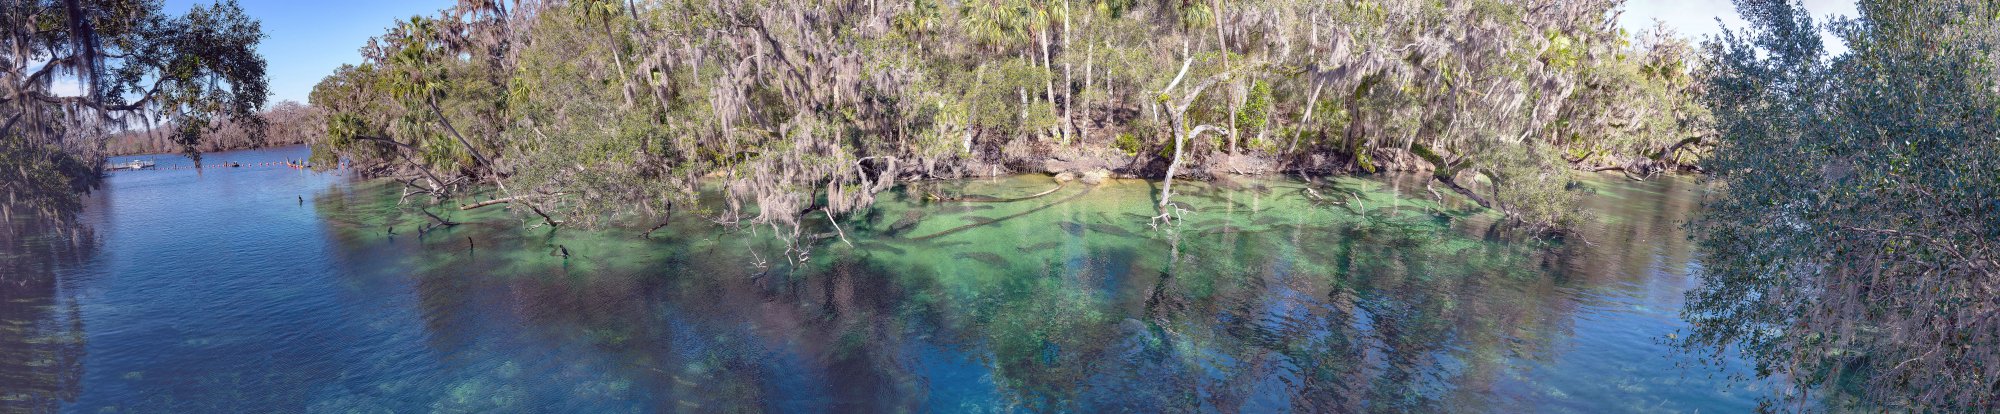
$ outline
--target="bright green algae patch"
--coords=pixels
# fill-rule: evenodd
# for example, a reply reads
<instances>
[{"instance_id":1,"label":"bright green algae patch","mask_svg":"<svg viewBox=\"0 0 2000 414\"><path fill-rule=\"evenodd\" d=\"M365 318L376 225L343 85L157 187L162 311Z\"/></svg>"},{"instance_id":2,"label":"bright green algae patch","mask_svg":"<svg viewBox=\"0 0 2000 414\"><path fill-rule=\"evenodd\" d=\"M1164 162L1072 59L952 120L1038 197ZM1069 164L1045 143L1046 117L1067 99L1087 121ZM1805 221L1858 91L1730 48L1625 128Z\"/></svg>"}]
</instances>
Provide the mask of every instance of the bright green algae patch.
<instances>
[{"instance_id":1,"label":"bright green algae patch","mask_svg":"<svg viewBox=\"0 0 2000 414\"><path fill-rule=\"evenodd\" d=\"M1385 182L1346 178L1310 183L1291 180L1240 180L1227 186L1200 182L1180 182L1172 222L1154 220L1158 183L1139 180L1113 180L1100 184L1058 183L1045 176L1018 176L1000 179L918 184L885 193L874 207L842 219L838 230L810 217L803 234L822 237L798 267L789 262L777 229L761 225L720 226L689 214L645 239L633 228L555 230L499 206L460 212L454 205L433 206L431 212L462 225L442 228L412 206L401 205L394 183L370 182L318 197L321 214L346 239L420 244L424 253L408 258L417 273L451 267L480 256L503 265L489 270L501 275L622 273L643 272L659 264L700 255L702 260L735 261L757 274L823 271L839 262L862 260L881 267L938 267L939 276L987 282L1024 272L1045 273L1104 252L1129 252L1135 269L1165 270L1174 256L1213 253L1260 257L1276 254L1307 273L1338 274L1337 265L1313 257L1327 248L1358 241L1449 252L1479 247L1482 243L1460 232L1492 224L1494 216L1458 205L1446 206L1425 197L1420 184L1398 189ZM1042 193L1054 188L1058 190L1035 198L1008 202L940 201L938 197L1006 199ZM953 188L953 195L939 196L939 188Z\"/></svg>"},{"instance_id":2,"label":"bright green algae patch","mask_svg":"<svg viewBox=\"0 0 2000 414\"><path fill-rule=\"evenodd\" d=\"M839 232L822 222L810 223L805 234L837 234L816 244L807 262L792 266L770 226L723 227L697 218L684 219L644 240L632 228L552 231L498 207L441 215L468 224L416 234L431 219L395 205L399 193L391 185L365 184L315 200L346 242L361 245L417 244L420 252L405 256L399 270L444 283L483 284L462 278L513 279L579 296L642 285L671 290L664 308L639 319L584 321L577 338L615 349L647 342L649 322L686 309L764 315L770 306L790 308L783 317L748 317L749 331L720 334L707 355L667 369L705 371L704 366L758 358L731 350L803 346L808 359L892 358L904 336L958 352L991 370L996 403L1017 407L1148 407L1215 408L1215 401L1190 397L1187 386L1205 393L1271 393L1244 384L1263 380L1304 408L1366 400L1392 407L1424 408L1456 399L1452 376L1500 372L1521 343L1546 345L1551 336L1538 313L1554 299L1538 243L1504 243L1491 215L1438 204L1421 185L1343 178L1314 183L1286 180L1236 180L1227 185L1179 182L1175 222L1154 226L1155 183L1117 179L1096 186L1073 182L1038 198L1007 202L936 201L942 198L1010 199L1042 193L1059 185L1044 175L1003 179L915 184L883 195L875 207L842 221ZM769 397L735 390L690 403L710 407L752 407ZM768 304L729 298L740 289L802 297ZM1177 385L1097 395L1079 386L1129 386L1163 381ZM890 318L889 326L855 330L810 326L863 324L855 318ZM910 372L906 387L929 380ZM1387 361L1378 349L1396 349Z\"/></svg>"}]
</instances>

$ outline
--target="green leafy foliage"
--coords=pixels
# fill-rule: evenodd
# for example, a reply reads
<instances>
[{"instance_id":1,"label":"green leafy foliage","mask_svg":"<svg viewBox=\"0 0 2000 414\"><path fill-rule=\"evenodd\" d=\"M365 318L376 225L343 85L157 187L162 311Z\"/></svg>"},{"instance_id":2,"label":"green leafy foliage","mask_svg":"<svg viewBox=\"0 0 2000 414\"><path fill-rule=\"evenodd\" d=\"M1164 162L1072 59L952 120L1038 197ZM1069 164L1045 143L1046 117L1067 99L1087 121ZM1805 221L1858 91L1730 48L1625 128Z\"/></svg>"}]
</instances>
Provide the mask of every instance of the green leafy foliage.
<instances>
[{"instance_id":1,"label":"green leafy foliage","mask_svg":"<svg viewBox=\"0 0 2000 414\"><path fill-rule=\"evenodd\" d=\"M11 171L0 185L11 208L25 208L48 220L65 221L79 205L77 198L95 186L105 150L104 137L146 121L168 126L173 147L199 161L201 138L227 126L251 140L262 140L266 123L259 113L268 95L263 58L254 51L263 36L259 23L247 17L234 0L194 6L183 15L167 14L158 1L56 0L0 0L0 142L7 155L0 158L0 170ZM53 85L71 81L82 86L82 94L73 96L55 91Z\"/></svg>"},{"instance_id":2,"label":"green leafy foliage","mask_svg":"<svg viewBox=\"0 0 2000 414\"><path fill-rule=\"evenodd\" d=\"M1241 159L1264 171L1449 170L1439 177L1475 201L1537 226L1559 227L1570 170L1603 163L1678 166L1682 157L1656 157L1680 138L1699 134L1705 114L1689 111L1693 83L1676 74L1691 50L1664 33L1642 50L1601 22L1615 1L1477 1L1470 8L1410 0L1344 3L1335 7L1290 1L1205 2L1041 1L766 2L733 0L701 4L671 2L536 1L509 9L474 1L399 24L364 48L369 61L329 76L313 99L329 113L328 153L348 153L366 170L408 181L447 198L485 183L513 187L511 197L580 225L660 216L677 208L713 212L717 221L798 225L802 218L852 212L898 180L994 174L1055 159L1120 168L1114 173L1152 177L1240 170ZM1440 155L1435 165L1409 155L1415 144ZM1491 188L1513 182L1474 177L1524 177L1514 189ZM1592 156L1573 160L1559 156L1575 147ZM712 189L723 197L696 197Z\"/></svg>"},{"instance_id":3,"label":"green leafy foliage","mask_svg":"<svg viewBox=\"0 0 2000 414\"><path fill-rule=\"evenodd\" d=\"M2000 305L1993 287L2000 278L2000 164L1993 154L2000 151L2000 89L1993 57L2000 40L2000 7L1981 1L1861 2L1861 18L1831 24L1853 52L1827 57L1815 23L1797 4L1778 1L1745 1L1738 4L1752 27L1703 46L1708 60L1703 76L1722 145L1705 165L1714 172L1705 210L1692 228L1706 256L1703 287L1690 293L1685 316L1695 325L1681 344L1701 350L1739 349L1757 363L1759 374L1784 377L1801 391L1792 395L1838 408L1851 404L1915 411L1959 412L1992 411L2000 400L1999 377Z\"/></svg>"}]
</instances>

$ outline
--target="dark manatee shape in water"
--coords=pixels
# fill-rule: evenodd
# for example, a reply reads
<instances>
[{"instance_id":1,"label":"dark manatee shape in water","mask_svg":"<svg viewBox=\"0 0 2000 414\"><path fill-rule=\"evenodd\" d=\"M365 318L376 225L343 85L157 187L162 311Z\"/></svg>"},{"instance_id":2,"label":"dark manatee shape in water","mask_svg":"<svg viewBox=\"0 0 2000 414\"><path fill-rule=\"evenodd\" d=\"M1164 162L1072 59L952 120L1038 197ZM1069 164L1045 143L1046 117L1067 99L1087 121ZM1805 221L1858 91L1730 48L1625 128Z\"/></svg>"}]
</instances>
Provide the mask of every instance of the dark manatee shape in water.
<instances>
[{"instance_id":1,"label":"dark manatee shape in water","mask_svg":"<svg viewBox=\"0 0 2000 414\"><path fill-rule=\"evenodd\" d=\"M1006 259L997 254L986 252L964 252L954 255L958 258L976 260L993 267L1005 267L1007 263Z\"/></svg>"},{"instance_id":2,"label":"dark manatee shape in water","mask_svg":"<svg viewBox=\"0 0 2000 414\"><path fill-rule=\"evenodd\" d=\"M963 204L959 205L949 206L940 209L940 212L947 213L964 213L994 209L995 207L991 205L975 204Z\"/></svg>"},{"instance_id":3,"label":"dark manatee shape in water","mask_svg":"<svg viewBox=\"0 0 2000 414\"><path fill-rule=\"evenodd\" d=\"M906 250L883 242L867 241L863 241L855 245L865 251L877 251L900 255L906 254Z\"/></svg>"},{"instance_id":4,"label":"dark manatee shape in water","mask_svg":"<svg viewBox=\"0 0 2000 414\"><path fill-rule=\"evenodd\" d=\"M1200 233L1204 235L1240 233L1246 231L1242 228L1230 225L1226 225L1219 227L1205 230Z\"/></svg>"},{"instance_id":5,"label":"dark manatee shape in water","mask_svg":"<svg viewBox=\"0 0 2000 414\"><path fill-rule=\"evenodd\" d=\"M1263 215L1254 220L1253 219L1253 224L1270 226L1271 225L1286 224L1287 219L1274 215Z\"/></svg>"},{"instance_id":6,"label":"dark manatee shape in water","mask_svg":"<svg viewBox=\"0 0 2000 414\"><path fill-rule=\"evenodd\" d=\"M915 210L910 210L903 213L901 218L897 221L889 226L884 234L895 236L905 233L919 225L924 215L921 211Z\"/></svg>"},{"instance_id":7,"label":"dark manatee shape in water","mask_svg":"<svg viewBox=\"0 0 2000 414\"><path fill-rule=\"evenodd\" d=\"M1061 242L1057 241L1049 241L1047 242L1039 243L1032 245L1021 246L1016 248L1022 252L1027 253L1036 252L1053 248L1061 245Z\"/></svg>"},{"instance_id":8,"label":"dark manatee shape in water","mask_svg":"<svg viewBox=\"0 0 2000 414\"><path fill-rule=\"evenodd\" d=\"M1098 223L1093 223L1086 226L1090 231L1120 237L1137 237L1137 234L1131 232L1114 225Z\"/></svg>"}]
</instances>

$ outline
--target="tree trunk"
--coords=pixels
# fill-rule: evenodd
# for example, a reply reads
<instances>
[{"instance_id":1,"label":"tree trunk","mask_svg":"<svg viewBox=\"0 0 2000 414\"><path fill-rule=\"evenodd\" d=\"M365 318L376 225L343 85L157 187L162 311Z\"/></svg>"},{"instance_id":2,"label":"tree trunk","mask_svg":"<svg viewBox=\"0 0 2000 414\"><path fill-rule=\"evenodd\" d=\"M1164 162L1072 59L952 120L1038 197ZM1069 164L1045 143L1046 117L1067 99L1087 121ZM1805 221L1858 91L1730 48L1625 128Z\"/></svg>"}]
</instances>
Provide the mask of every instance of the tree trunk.
<instances>
[{"instance_id":1,"label":"tree trunk","mask_svg":"<svg viewBox=\"0 0 2000 414\"><path fill-rule=\"evenodd\" d=\"M1174 145L1169 165L1164 177L1158 204L1158 208L1163 216L1168 212L1167 207L1170 201L1173 179L1178 172L1185 146L1185 132L1177 115L1170 122L1173 133L1173 139Z\"/></svg>"},{"instance_id":2,"label":"tree trunk","mask_svg":"<svg viewBox=\"0 0 2000 414\"><path fill-rule=\"evenodd\" d=\"M1063 70L1064 86L1062 93L1064 97L1063 104L1062 122L1065 129L1064 136L1073 138L1077 129L1074 119L1074 111L1075 99L1072 91L1073 87L1072 64L1066 57ZM1065 0L1063 4L1063 31L1061 39L1062 45L1062 53L1066 55L1071 51L1071 33L1069 0Z\"/></svg>"},{"instance_id":3,"label":"tree trunk","mask_svg":"<svg viewBox=\"0 0 2000 414\"><path fill-rule=\"evenodd\" d=\"M486 167L491 168L490 160L485 157L466 139L459 133L437 105L434 99L426 98L425 100L439 121L453 136L456 140L462 144L481 165Z\"/></svg>"},{"instance_id":4,"label":"tree trunk","mask_svg":"<svg viewBox=\"0 0 2000 414\"><path fill-rule=\"evenodd\" d=\"M1315 82L1313 91L1305 103L1304 112L1301 119L1296 126L1294 136L1287 150L1288 153L1294 153L1297 151L1299 139L1303 132L1304 128L1310 120L1316 107L1316 103L1324 85L1323 83Z\"/></svg>"},{"instance_id":5,"label":"tree trunk","mask_svg":"<svg viewBox=\"0 0 2000 414\"><path fill-rule=\"evenodd\" d=\"M1095 43L1093 42L1088 44L1086 53L1085 78L1082 89L1086 91L1094 84L1094 49ZM1087 127L1090 121L1091 111L1087 96L1084 100L1081 104L1085 119L1081 122L1076 123L1079 135L1084 136L1088 135Z\"/></svg>"},{"instance_id":6,"label":"tree trunk","mask_svg":"<svg viewBox=\"0 0 2000 414\"><path fill-rule=\"evenodd\" d=\"M1349 118L1345 134L1345 142L1343 146L1349 154L1351 167L1362 168L1366 170L1372 170L1371 166L1363 165L1361 152L1366 132L1366 113L1362 110L1360 101L1363 96L1370 92L1379 80L1376 76L1372 75L1363 80L1347 98L1346 105Z\"/></svg>"},{"instance_id":7,"label":"tree trunk","mask_svg":"<svg viewBox=\"0 0 2000 414\"><path fill-rule=\"evenodd\" d=\"M1482 196L1456 182L1456 175L1466 167L1463 163L1454 164L1448 161L1427 146L1419 143L1411 143L1411 151L1434 167L1433 178L1454 191L1470 199L1483 208L1495 209L1493 201Z\"/></svg>"},{"instance_id":8,"label":"tree trunk","mask_svg":"<svg viewBox=\"0 0 2000 414\"><path fill-rule=\"evenodd\" d=\"M1240 81L1231 80L1232 85L1231 93L1227 98L1229 113L1229 125L1227 133L1229 140L1229 153L1233 155L1238 154L1238 142L1237 125L1239 106L1237 99ZM1211 0L1211 13L1213 17L1218 43L1218 49L1221 53L1221 57L1224 69L1229 67L1229 49L1224 32L1222 21L1223 10L1219 1Z\"/></svg>"},{"instance_id":9,"label":"tree trunk","mask_svg":"<svg viewBox=\"0 0 2000 414\"><path fill-rule=\"evenodd\" d=\"M1045 71L1048 75L1045 79L1045 98L1051 105L1050 109L1052 117L1061 117L1061 112L1056 107L1056 96L1053 82L1055 74L1051 57L1051 42L1049 30L1045 28L1039 32L1043 64ZM1058 125L1052 127L1053 132L1057 137L1059 143L1067 142L1067 137L1063 135L1063 128L1058 121Z\"/></svg>"}]
</instances>

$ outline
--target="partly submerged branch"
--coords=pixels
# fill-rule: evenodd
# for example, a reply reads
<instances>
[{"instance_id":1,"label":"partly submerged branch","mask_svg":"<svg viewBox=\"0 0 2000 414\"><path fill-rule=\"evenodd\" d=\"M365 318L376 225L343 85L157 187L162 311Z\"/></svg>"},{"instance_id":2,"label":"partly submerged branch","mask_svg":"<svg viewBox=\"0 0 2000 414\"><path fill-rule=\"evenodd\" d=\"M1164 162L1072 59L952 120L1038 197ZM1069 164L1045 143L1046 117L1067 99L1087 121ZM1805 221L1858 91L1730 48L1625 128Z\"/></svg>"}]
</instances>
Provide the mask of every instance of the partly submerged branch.
<instances>
[{"instance_id":1,"label":"partly submerged branch","mask_svg":"<svg viewBox=\"0 0 2000 414\"><path fill-rule=\"evenodd\" d=\"M460 205L458 209L462 211L471 210L496 205L512 203L522 203L524 204L530 200L556 197L564 195L564 193L554 193L552 194L540 194L513 196L494 199L476 203Z\"/></svg>"}]
</instances>

